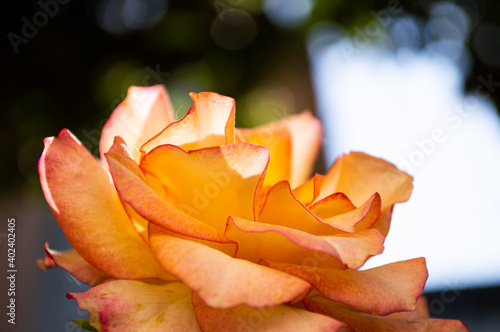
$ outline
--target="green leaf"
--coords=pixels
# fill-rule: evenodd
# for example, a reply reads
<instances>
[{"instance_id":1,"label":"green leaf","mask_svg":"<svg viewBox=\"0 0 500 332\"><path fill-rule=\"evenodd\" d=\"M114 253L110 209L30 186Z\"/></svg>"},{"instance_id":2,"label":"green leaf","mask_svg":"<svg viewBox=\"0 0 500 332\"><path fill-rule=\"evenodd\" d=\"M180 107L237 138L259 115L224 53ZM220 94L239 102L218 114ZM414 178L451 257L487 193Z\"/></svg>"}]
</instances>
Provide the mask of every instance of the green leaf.
<instances>
[{"instance_id":1,"label":"green leaf","mask_svg":"<svg viewBox=\"0 0 500 332\"><path fill-rule=\"evenodd\" d=\"M77 320L72 320L73 323L77 326L83 329L83 330L97 332L97 330L88 323L88 319L81 319Z\"/></svg>"}]
</instances>

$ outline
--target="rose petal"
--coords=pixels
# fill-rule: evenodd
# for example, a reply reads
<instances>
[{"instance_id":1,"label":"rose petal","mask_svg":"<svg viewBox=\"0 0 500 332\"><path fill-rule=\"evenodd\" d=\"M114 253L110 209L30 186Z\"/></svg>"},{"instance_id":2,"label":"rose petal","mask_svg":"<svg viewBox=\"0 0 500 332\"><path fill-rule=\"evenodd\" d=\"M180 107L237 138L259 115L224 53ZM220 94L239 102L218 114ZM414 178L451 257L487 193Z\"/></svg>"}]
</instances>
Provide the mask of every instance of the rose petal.
<instances>
[{"instance_id":1,"label":"rose petal","mask_svg":"<svg viewBox=\"0 0 500 332\"><path fill-rule=\"evenodd\" d=\"M387 315L395 312L415 310L418 297L422 294L428 275L424 257L410 260L398 262L362 271L328 269L265 261L269 266L275 269L294 275L307 281L323 295L331 300L349 305L357 309L377 315Z\"/></svg>"},{"instance_id":2,"label":"rose petal","mask_svg":"<svg viewBox=\"0 0 500 332\"><path fill-rule=\"evenodd\" d=\"M339 202L338 197L346 196L334 194L335 198L329 199L332 195L329 196L324 199L317 202L309 208L312 212L322 219L323 222L329 224L330 226L342 231L352 233L370 228L379 218L381 211L381 199L379 194L375 193L361 206L351 211L341 213L337 213L344 210L344 204L347 205L345 201Z\"/></svg>"},{"instance_id":3,"label":"rose petal","mask_svg":"<svg viewBox=\"0 0 500 332\"><path fill-rule=\"evenodd\" d=\"M173 236L169 232L150 223L150 240L151 250L164 269L178 278L196 292L210 307L222 309L234 307L243 304L258 308L273 306L290 301L308 291L310 287L308 283L291 275L240 259L233 258L219 251L199 243Z\"/></svg>"},{"instance_id":4,"label":"rose petal","mask_svg":"<svg viewBox=\"0 0 500 332\"><path fill-rule=\"evenodd\" d=\"M192 301L197 319L202 330L206 332L243 331L349 331L346 325L329 317L293 307L285 305L280 305L267 308L254 308L243 305L229 309L215 309L208 306L193 291L192 296Z\"/></svg>"},{"instance_id":5,"label":"rose petal","mask_svg":"<svg viewBox=\"0 0 500 332\"><path fill-rule=\"evenodd\" d=\"M269 187L282 180L289 180L291 175L291 158L292 150L291 135L287 127L281 120L270 124L252 129L238 129L239 134L243 137L244 141L249 142L253 144L265 146L270 151L270 159L266 174L264 181L264 187Z\"/></svg>"},{"instance_id":6,"label":"rose petal","mask_svg":"<svg viewBox=\"0 0 500 332\"><path fill-rule=\"evenodd\" d=\"M45 270L50 267L59 266L63 268L76 278L81 281L91 286L95 286L111 278L95 268L88 263L73 249L62 252L50 249L46 242L44 245L45 254L45 258L37 260L36 264L38 268Z\"/></svg>"},{"instance_id":7,"label":"rose petal","mask_svg":"<svg viewBox=\"0 0 500 332\"><path fill-rule=\"evenodd\" d=\"M178 234L193 237L200 239L224 243L231 242L213 228L198 220L188 215L166 201L150 187L138 166L131 157L125 143L120 137L116 137L113 145L105 155L116 187L121 199L125 202L141 217L148 221Z\"/></svg>"},{"instance_id":8,"label":"rose petal","mask_svg":"<svg viewBox=\"0 0 500 332\"><path fill-rule=\"evenodd\" d=\"M245 129L239 129L242 137L248 142L256 144L261 144L267 147L271 151L270 174L270 178L264 184L271 185L281 180L288 180L292 186L294 188L306 181L311 173L321 144L322 134L322 126L319 120L314 117L310 111L304 111L304 112L284 118L266 125L251 130ZM287 173L289 174L287 178L283 178ZM291 149L291 153L287 152Z\"/></svg>"},{"instance_id":9,"label":"rose petal","mask_svg":"<svg viewBox=\"0 0 500 332\"><path fill-rule=\"evenodd\" d=\"M427 300L425 296L420 296L417 301L416 305L416 309L414 311L406 312L398 312L385 316L388 318L398 319L413 320L425 318L431 318L430 314Z\"/></svg>"},{"instance_id":10,"label":"rose petal","mask_svg":"<svg viewBox=\"0 0 500 332\"><path fill-rule=\"evenodd\" d=\"M128 90L126 99L116 108L102 130L100 145L101 160L105 160L104 155L112 145L115 136L121 136L130 148L134 159L138 162L140 155L139 148L149 139L160 132L165 127L175 120L175 117L168 93L162 85L155 85L157 86L143 87L131 86Z\"/></svg>"},{"instance_id":11,"label":"rose petal","mask_svg":"<svg viewBox=\"0 0 500 332\"><path fill-rule=\"evenodd\" d=\"M228 215L237 215L253 220L254 197L258 195L258 191L262 184L263 175L269 160L269 152L263 147L241 142L232 144L187 152L175 146L167 145L159 146L143 157L140 166L148 178L154 178L162 184L167 199L170 203L192 216L201 220L220 232L224 231Z\"/></svg>"},{"instance_id":12,"label":"rose petal","mask_svg":"<svg viewBox=\"0 0 500 332\"><path fill-rule=\"evenodd\" d=\"M191 300L191 290L180 282L164 282L157 280L144 280L140 281L124 280L112 280L90 289L84 293L68 293L67 298L75 298L80 308L89 311L89 324L100 331L201 331L196 320Z\"/></svg>"},{"instance_id":13,"label":"rose petal","mask_svg":"<svg viewBox=\"0 0 500 332\"><path fill-rule=\"evenodd\" d=\"M234 129L235 105L234 99L214 93L208 92L197 93L189 93L194 102L185 117L178 121L171 124L155 137L152 138L141 147L141 152L146 153L161 145L167 144L176 145L186 150L192 150L234 143L235 139Z\"/></svg>"},{"instance_id":14,"label":"rose petal","mask_svg":"<svg viewBox=\"0 0 500 332\"><path fill-rule=\"evenodd\" d=\"M407 174L399 170L392 164L382 159L358 152L352 152L338 159L327 173L319 196L317 201L335 192L343 192L357 206L365 202L365 200L376 192L380 193L382 215L374 226L381 231L383 235L387 235L389 227L391 214L386 211L391 209L394 204L407 201L411 195L413 178Z\"/></svg>"},{"instance_id":15,"label":"rose petal","mask_svg":"<svg viewBox=\"0 0 500 332\"><path fill-rule=\"evenodd\" d=\"M308 111L304 111L285 120L292 137L292 152L290 185L294 188L306 181L309 177L311 173L321 145L322 137L322 127L321 122Z\"/></svg>"},{"instance_id":16,"label":"rose petal","mask_svg":"<svg viewBox=\"0 0 500 332\"><path fill-rule=\"evenodd\" d=\"M264 260L284 262L293 264L319 266L319 267L344 269L346 265L350 268L359 268L370 256L382 253L384 237L376 230L368 230L353 234L343 234L332 236L318 236L281 226L248 221L237 217L232 217L228 219L225 235L234 240L238 243L237 257L256 262L262 259Z\"/></svg>"},{"instance_id":17,"label":"rose petal","mask_svg":"<svg viewBox=\"0 0 500 332\"><path fill-rule=\"evenodd\" d=\"M298 200L294 196L287 181L281 181L274 185L268 192L261 211L257 220L264 223L284 226L317 235L332 235L344 232L354 233L357 230L364 230L370 228L377 220L380 214L380 196L376 193L371 197L360 208L355 208L346 196L340 193L333 194L320 201L317 202L308 209Z\"/></svg>"},{"instance_id":18,"label":"rose petal","mask_svg":"<svg viewBox=\"0 0 500 332\"><path fill-rule=\"evenodd\" d=\"M418 319L412 320L398 319L394 319L372 315L355 309L345 305L331 301L320 295L312 295L302 301L308 310L325 315L346 323L356 331L377 332L381 331L394 332L404 331L413 332L437 331L456 332L469 331L460 321L456 320L434 319Z\"/></svg>"},{"instance_id":19,"label":"rose petal","mask_svg":"<svg viewBox=\"0 0 500 332\"><path fill-rule=\"evenodd\" d=\"M319 174L315 174L312 178L298 187L293 190L293 194L300 202L306 206L310 204L319 196L324 179L324 175Z\"/></svg>"},{"instance_id":20,"label":"rose petal","mask_svg":"<svg viewBox=\"0 0 500 332\"><path fill-rule=\"evenodd\" d=\"M45 148L39 162L39 170L42 189L56 219L71 245L87 262L99 270L115 278L127 278L131 279L146 278L165 278L164 274L139 236L124 210L108 175L95 159L68 130L63 130L57 138L52 137L45 140Z\"/></svg>"}]
</instances>

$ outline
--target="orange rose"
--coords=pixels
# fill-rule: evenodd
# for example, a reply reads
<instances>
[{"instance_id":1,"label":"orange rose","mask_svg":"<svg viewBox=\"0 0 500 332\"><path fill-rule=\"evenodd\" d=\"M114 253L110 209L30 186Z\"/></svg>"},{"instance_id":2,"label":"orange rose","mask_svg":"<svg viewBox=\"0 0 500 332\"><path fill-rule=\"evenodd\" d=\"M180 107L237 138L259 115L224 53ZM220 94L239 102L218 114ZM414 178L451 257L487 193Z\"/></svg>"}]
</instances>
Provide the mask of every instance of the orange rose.
<instances>
[{"instance_id":1,"label":"orange rose","mask_svg":"<svg viewBox=\"0 0 500 332\"><path fill-rule=\"evenodd\" d=\"M412 178L385 161L362 153L351 153L340 158L324 176L316 175L307 181L321 141L321 124L307 111L255 129L234 129L235 105L233 99L213 93L190 94L194 102L186 117L175 122L168 95L161 85L145 88L131 87L125 101L115 110L103 129L100 145L101 165L68 130L63 130L58 137L47 138L39 166L42 189L56 219L74 250L59 253L46 247L46 257L37 264L42 268L59 265L83 282L95 287L84 293L70 293L82 309L90 311L89 323L99 331L291 331L334 331L349 327L359 331L390 331L467 330L460 321L429 319L424 302L418 301L427 279L425 260L420 258L395 263L363 271L357 271L367 259L382 252L394 204L406 201L412 190Z\"/></svg>"}]
</instances>

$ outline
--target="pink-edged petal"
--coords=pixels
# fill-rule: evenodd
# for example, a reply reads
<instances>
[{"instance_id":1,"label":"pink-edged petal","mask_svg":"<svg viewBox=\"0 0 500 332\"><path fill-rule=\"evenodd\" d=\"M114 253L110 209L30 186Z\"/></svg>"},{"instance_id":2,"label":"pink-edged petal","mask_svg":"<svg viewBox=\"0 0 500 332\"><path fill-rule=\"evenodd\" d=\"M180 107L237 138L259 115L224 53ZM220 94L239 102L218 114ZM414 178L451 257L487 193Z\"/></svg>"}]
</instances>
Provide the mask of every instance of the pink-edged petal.
<instances>
[{"instance_id":1,"label":"pink-edged petal","mask_svg":"<svg viewBox=\"0 0 500 332\"><path fill-rule=\"evenodd\" d=\"M329 268L358 268L370 257L382 252L384 237L376 230L368 230L353 234L342 234L331 236L317 236L301 231L292 229L282 226L249 221L232 216L228 221L225 235L239 243L237 257L257 262L262 259L301 265L308 265Z\"/></svg>"},{"instance_id":2,"label":"pink-edged petal","mask_svg":"<svg viewBox=\"0 0 500 332\"><path fill-rule=\"evenodd\" d=\"M188 215L166 201L149 186L146 179L139 168L130 155L125 143L120 137L116 137L115 142L107 154L105 154L113 180L121 199L133 209L141 218L178 234L195 238L223 243L231 242L220 233L212 227Z\"/></svg>"},{"instance_id":3,"label":"pink-edged petal","mask_svg":"<svg viewBox=\"0 0 500 332\"><path fill-rule=\"evenodd\" d=\"M254 219L254 199L258 194L269 159L269 152L263 147L242 142L232 144L187 152L178 147L170 145L159 146L143 157L140 166L148 179L152 178L161 183L167 201L187 214L204 222L220 232L224 231L228 215L236 215L250 219Z\"/></svg>"},{"instance_id":4,"label":"pink-edged petal","mask_svg":"<svg viewBox=\"0 0 500 332\"><path fill-rule=\"evenodd\" d=\"M251 129L237 129L239 136L243 138L245 141L253 144L265 146L270 151L270 159L266 174L264 181L264 187L269 187L280 181L289 180L291 175L291 168L292 148L291 135L286 125L282 121L278 121L263 126Z\"/></svg>"},{"instance_id":5,"label":"pink-edged petal","mask_svg":"<svg viewBox=\"0 0 500 332\"><path fill-rule=\"evenodd\" d=\"M148 248L139 236L124 210L107 173L94 158L69 131L63 130L57 138L45 138L45 148L39 162L40 179L43 191L51 209L63 232L74 249L92 266L112 277L133 279L146 278L166 278L164 273L155 261Z\"/></svg>"},{"instance_id":6,"label":"pink-edged petal","mask_svg":"<svg viewBox=\"0 0 500 332\"><path fill-rule=\"evenodd\" d=\"M278 331L329 331L350 331L346 324L335 320L329 317L293 307L285 305L281 305L265 308L254 308L244 305L229 309L215 309L208 306L193 291L192 300L196 317L202 330L206 332L259 331Z\"/></svg>"},{"instance_id":7,"label":"pink-edged petal","mask_svg":"<svg viewBox=\"0 0 500 332\"><path fill-rule=\"evenodd\" d=\"M387 315L395 312L415 310L417 300L423 291L428 275L424 257L410 260L398 262L362 271L345 270L318 268L275 262L265 262L272 268L294 275L307 281L323 295L331 300L349 305L357 309L377 315Z\"/></svg>"},{"instance_id":8,"label":"pink-edged petal","mask_svg":"<svg viewBox=\"0 0 500 332\"><path fill-rule=\"evenodd\" d=\"M153 279L137 281L131 280L114 280L106 282L83 293L68 293L67 298L75 298L80 308L89 312L89 324L99 331L196 331L201 331L196 319L191 301L191 290L180 282L165 282Z\"/></svg>"},{"instance_id":9,"label":"pink-edged petal","mask_svg":"<svg viewBox=\"0 0 500 332\"><path fill-rule=\"evenodd\" d=\"M346 305L329 300L320 295L314 294L303 300L303 302L307 310L329 316L333 318L346 323L356 331L371 332L398 332L402 331L409 332L427 332L431 331L440 332L462 332L469 331L462 322L456 320L434 319L419 318L410 320L408 319L394 319L387 317L381 317L357 310Z\"/></svg>"},{"instance_id":10,"label":"pink-edged petal","mask_svg":"<svg viewBox=\"0 0 500 332\"><path fill-rule=\"evenodd\" d=\"M428 305L428 302L425 296L420 296L417 301L416 305L416 309L414 311L406 312L398 312L385 316L388 318L398 319L413 320L427 318L431 318Z\"/></svg>"},{"instance_id":11,"label":"pink-edged petal","mask_svg":"<svg viewBox=\"0 0 500 332\"><path fill-rule=\"evenodd\" d=\"M334 198L330 199L331 195L322 200L317 202L309 208L311 211L326 223L339 230L350 233L367 229L371 227L378 219L381 213L381 199L379 194L375 193L363 204L355 209L347 212L337 213L344 209L344 204L347 205L343 199L337 199L339 198L346 197L341 194L333 194Z\"/></svg>"},{"instance_id":12,"label":"pink-edged petal","mask_svg":"<svg viewBox=\"0 0 500 332\"><path fill-rule=\"evenodd\" d=\"M185 117L178 121L171 124L156 136L144 144L141 148L141 152L146 153L161 145L167 144L176 145L186 150L192 150L234 143L235 141L234 125L235 115L235 104L234 99L211 92L203 92L198 94L194 93L189 93L194 102Z\"/></svg>"},{"instance_id":13,"label":"pink-edged petal","mask_svg":"<svg viewBox=\"0 0 500 332\"><path fill-rule=\"evenodd\" d=\"M45 258L37 260L36 264L38 268L45 270L52 267L59 266L63 268L76 278L81 281L91 286L97 285L111 278L107 275L98 270L85 261L74 249L71 249L63 252L50 249L46 242L44 245L45 254Z\"/></svg>"},{"instance_id":14,"label":"pink-edged petal","mask_svg":"<svg viewBox=\"0 0 500 332\"><path fill-rule=\"evenodd\" d=\"M293 189L293 194L300 202L306 206L310 204L319 196L324 179L324 175L319 174L315 174L312 178L305 182L301 185Z\"/></svg>"},{"instance_id":15,"label":"pink-edged petal","mask_svg":"<svg viewBox=\"0 0 500 332\"><path fill-rule=\"evenodd\" d=\"M164 269L178 278L196 292L209 307L222 309L231 308L243 304L259 308L272 306L291 301L309 291L310 287L308 283L303 280L282 272L244 260L233 258L219 251L199 243L177 237L157 226L150 224L150 244L152 251Z\"/></svg>"},{"instance_id":16,"label":"pink-edged petal","mask_svg":"<svg viewBox=\"0 0 500 332\"><path fill-rule=\"evenodd\" d=\"M381 206L382 214L389 209L395 204L407 201L411 194L413 187L412 183L413 178L385 160L378 158L359 152L352 152L339 158L327 173L319 196L317 201L335 192L343 192L356 206L360 205L376 192L380 194L381 198ZM389 228L390 215L385 214L384 218L380 218L374 226L386 236Z\"/></svg>"},{"instance_id":17,"label":"pink-edged petal","mask_svg":"<svg viewBox=\"0 0 500 332\"><path fill-rule=\"evenodd\" d=\"M101 160L105 160L104 155L112 145L115 136L121 136L130 148L134 159L138 162L140 157L139 149L145 142L158 133L168 125L175 120L175 115L167 92L161 84L156 86L144 87L131 86L128 90L126 99L116 108L103 128L100 141L100 150Z\"/></svg>"}]
</instances>

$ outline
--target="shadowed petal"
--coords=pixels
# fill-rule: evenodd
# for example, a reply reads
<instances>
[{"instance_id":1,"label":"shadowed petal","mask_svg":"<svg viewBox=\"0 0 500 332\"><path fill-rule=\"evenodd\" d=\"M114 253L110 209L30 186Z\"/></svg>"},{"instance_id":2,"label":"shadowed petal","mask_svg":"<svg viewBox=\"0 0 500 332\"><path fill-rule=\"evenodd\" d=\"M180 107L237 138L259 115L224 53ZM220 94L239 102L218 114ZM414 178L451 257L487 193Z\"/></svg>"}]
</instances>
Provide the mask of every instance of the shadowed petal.
<instances>
[{"instance_id":1,"label":"shadowed petal","mask_svg":"<svg viewBox=\"0 0 500 332\"><path fill-rule=\"evenodd\" d=\"M46 242L44 245L45 254L45 258L37 260L36 264L38 268L45 270L50 267L59 266L63 268L79 280L91 286L94 286L99 284L106 280L111 278L95 268L88 263L73 249L68 250L63 252L50 249Z\"/></svg>"},{"instance_id":2,"label":"shadowed petal","mask_svg":"<svg viewBox=\"0 0 500 332\"><path fill-rule=\"evenodd\" d=\"M331 300L349 305L357 309L377 315L387 315L395 312L416 310L416 301L422 293L428 276L424 257L410 260L398 262L371 269L360 271L329 269L310 267L274 262L265 262L271 267L296 276L307 281L322 294Z\"/></svg>"},{"instance_id":3,"label":"shadowed petal","mask_svg":"<svg viewBox=\"0 0 500 332\"><path fill-rule=\"evenodd\" d=\"M310 287L308 283L298 278L282 272L244 260L233 258L219 251L199 243L177 237L155 225L150 224L150 240L151 250L164 269L178 278L196 292L211 308L229 308L244 304L254 307L269 307L290 301L309 291Z\"/></svg>"},{"instance_id":4,"label":"shadowed petal","mask_svg":"<svg viewBox=\"0 0 500 332\"><path fill-rule=\"evenodd\" d=\"M101 271L115 278L137 279L142 278L165 278L165 275L152 256L148 248L139 236L124 210L107 173L94 158L69 131L63 130L57 138L52 137L45 140L45 148L39 162L40 181L47 201L64 234L72 246L87 262Z\"/></svg>"},{"instance_id":5,"label":"shadowed petal","mask_svg":"<svg viewBox=\"0 0 500 332\"><path fill-rule=\"evenodd\" d=\"M191 216L204 222L222 233L229 215L236 215L250 219L254 219L254 199L262 185L263 175L269 160L269 152L263 147L241 142L232 144L187 152L178 147L170 145L163 145L156 148L143 157L140 166L148 179L153 178L162 184L167 201Z\"/></svg>"},{"instance_id":6,"label":"shadowed petal","mask_svg":"<svg viewBox=\"0 0 500 332\"><path fill-rule=\"evenodd\" d=\"M432 319L418 318L413 320L401 319L394 319L386 317L375 316L365 312L357 310L349 306L331 301L320 295L312 295L302 301L308 310L332 317L346 323L356 331L377 332L383 331L386 332L397 332L401 331L414 332L426 332L430 331L443 332L465 332L469 330L459 320Z\"/></svg>"},{"instance_id":7,"label":"shadowed petal","mask_svg":"<svg viewBox=\"0 0 500 332\"><path fill-rule=\"evenodd\" d=\"M201 331L196 320L191 300L191 290L180 282L164 282L157 280L144 280L140 281L124 280L112 280L95 287L84 293L69 293L66 297L75 299L81 309L89 311L89 324L100 331L197 331Z\"/></svg>"},{"instance_id":8,"label":"shadowed petal","mask_svg":"<svg viewBox=\"0 0 500 332\"><path fill-rule=\"evenodd\" d=\"M171 124L160 133L144 144L141 148L141 153L147 153L156 147L161 145L168 144L179 146L186 150L192 150L234 143L235 141L234 125L235 109L235 103L232 98L209 92L203 92L198 94L194 93L190 93L193 103L187 114L180 120Z\"/></svg>"},{"instance_id":9,"label":"shadowed petal","mask_svg":"<svg viewBox=\"0 0 500 332\"><path fill-rule=\"evenodd\" d=\"M192 296L192 300L196 317L202 330L206 332L228 332L237 331L241 332L260 331L284 331L345 331L349 331L345 324L329 317L293 307L285 305L281 305L265 308L254 308L243 305L229 309L215 309L208 306L193 292Z\"/></svg>"},{"instance_id":10,"label":"shadowed petal","mask_svg":"<svg viewBox=\"0 0 500 332\"><path fill-rule=\"evenodd\" d=\"M158 133L169 124L175 120L175 117L168 93L162 85L155 85L157 86L143 87L131 86L128 90L127 97L114 111L109 119L103 127L100 142L100 150L101 160L105 160L104 155L112 145L115 136L121 136L132 151L133 158L138 162L140 155L139 149L145 142Z\"/></svg>"}]
</instances>

